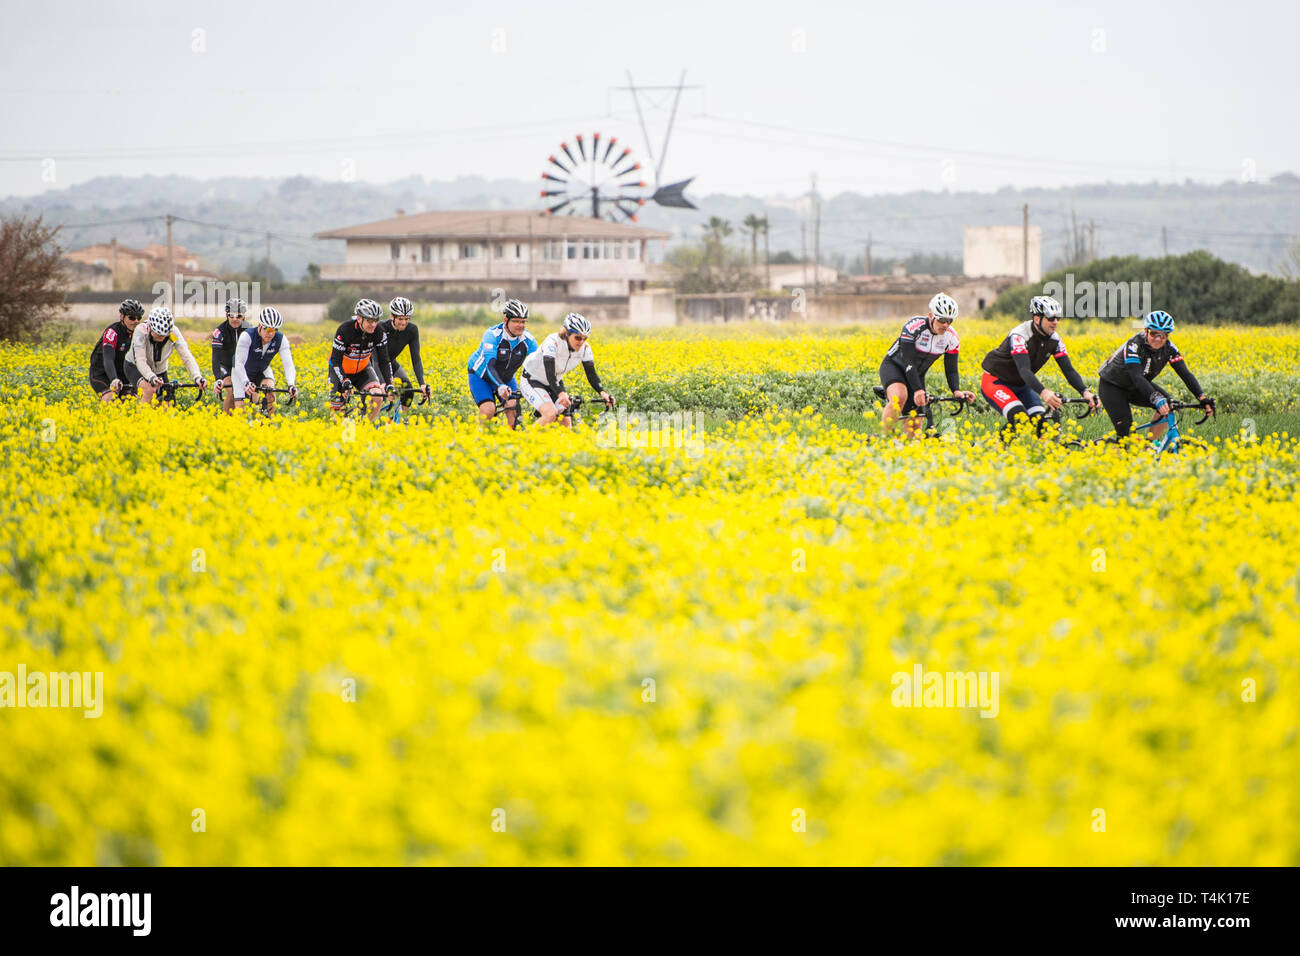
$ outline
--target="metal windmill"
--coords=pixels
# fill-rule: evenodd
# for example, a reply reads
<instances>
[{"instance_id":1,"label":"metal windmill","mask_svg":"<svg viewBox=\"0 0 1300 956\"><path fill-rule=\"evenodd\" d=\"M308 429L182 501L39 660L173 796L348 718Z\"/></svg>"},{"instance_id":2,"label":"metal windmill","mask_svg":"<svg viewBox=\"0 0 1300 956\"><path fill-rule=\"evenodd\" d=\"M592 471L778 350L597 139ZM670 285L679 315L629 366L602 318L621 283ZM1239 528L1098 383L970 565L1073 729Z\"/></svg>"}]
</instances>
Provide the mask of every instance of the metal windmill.
<instances>
[{"instance_id":1,"label":"metal windmill","mask_svg":"<svg viewBox=\"0 0 1300 956\"><path fill-rule=\"evenodd\" d=\"M630 147L619 148L617 137L611 137L602 144L602 136L598 131L588 141L581 133L575 136L577 156L567 141L560 144L568 164L555 154L548 157L548 165L541 175L547 186L540 196L553 202L546 211L551 214L588 215L613 221L636 221L639 207L650 201L662 206L693 209L698 208L682 194L693 178L663 186L659 186L659 174L663 160L663 154L654 168L654 191L647 196L644 191L648 188L643 176L641 163L632 159ZM665 154L672 125L671 117L662 150ZM644 135L645 126L637 99L637 109ZM639 90L656 88L632 88L634 99ZM680 82L676 88L678 98L683 87ZM673 107L674 119L677 104L675 99Z\"/></svg>"}]
</instances>

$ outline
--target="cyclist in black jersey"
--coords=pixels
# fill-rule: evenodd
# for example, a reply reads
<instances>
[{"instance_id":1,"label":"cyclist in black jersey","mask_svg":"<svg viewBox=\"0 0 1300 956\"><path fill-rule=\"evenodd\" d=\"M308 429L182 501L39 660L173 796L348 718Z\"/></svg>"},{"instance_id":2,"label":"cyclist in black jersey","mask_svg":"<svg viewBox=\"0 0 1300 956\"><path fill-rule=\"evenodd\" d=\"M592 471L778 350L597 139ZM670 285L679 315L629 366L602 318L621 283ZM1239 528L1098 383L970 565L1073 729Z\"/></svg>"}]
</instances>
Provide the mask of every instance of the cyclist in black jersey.
<instances>
[{"instance_id":1,"label":"cyclist in black jersey","mask_svg":"<svg viewBox=\"0 0 1300 956\"><path fill-rule=\"evenodd\" d=\"M382 307L371 299L360 299L356 305L353 317L339 326L333 341L327 375L332 391L329 405L332 411L338 412L344 408L353 389L368 393L371 397L368 417L372 422L377 419L382 401L391 379L391 361L388 354L385 334L379 327L382 316Z\"/></svg>"},{"instance_id":2,"label":"cyclist in black jersey","mask_svg":"<svg viewBox=\"0 0 1300 956\"><path fill-rule=\"evenodd\" d=\"M1040 435L1047 410L1057 411L1063 406L1060 396L1041 382L1035 375L1049 357L1054 358L1066 379L1094 409L1100 404L1097 396L1088 388L1068 357L1063 341L1056 331L1062 312L1060 304L1050 296L1034 296L1030 304L1031 319L1013 329L999 346L986 355L982 364L981 394L1007 421L1006 437L1013 431L1018 419L1033 420Z\"/></svg>"},{"instance_id":3,"label":"cyclist in black jersey","mask_svg":"<svg viewBox=\"0 0 1300 956\"><path fill-rule=\"evenodd\" d=\"M394 384L401 383L401 405L410 406L415 390L409 377L398 360L402 353L409 348L411 366L420 392L426 400L431 396L431 390L424 380L424 372L420 353L419 330L411 318L414 310L412 302L404 297L396 297L389 303L390 320L380 323L380 328L387 336L387 347L391 365L390 379Z\"/></svg>"},{"instance_id":4,"label":"cyclist in black jersey","mask_svg":"<svg viewBox=\"0 0 1300 956\"><path fill-rule=\"evenodd\" d=\"M945 373L951 393L969 403L974 401L974 392L961 390L958 366L959 339L951 326L958 313L957 303L948 295L939 292L930 300L928 315L910 318L882 361L879 372L881 384L886 388L886 400L882 418L882 434L889 435L898 417L928 404L929 398L925 388L925 374L941 354L944 358ZM924 419L913 417L907 420L908 437L916 437L923 433Z\"/></svg>"},{"instance_id":5,"label":"cyclist in black jersey","mask_svg":"<svg viewBox=\"0 0 1300 956\"><path fill-rule=\"evenodd\" d=\"M1157 309L1146 316L1143 330L1119 347L1100 368L1100 398L1115 428L1117 437L1123 438L1130 434L1133 422L1132 406L1153 408L1158 419L1168 413L1170 394L1152 382L1166 366L1172 366L1187 387L1210 415L1215 413L1214 401L1206 395L1170 337L1175 322L1169 313ZM1162 422L1150 428L1152 438L1159 439L1167 428Z\"/></svg>"},{"instance_id":6,"label":"cyclist in black jersey","mask_svg":"<svg viewBox=\"0 0 1300 956\"><path fill-rule=\"evenodd\" d=\"M237 397L231 389L234 358L240 333L244 331L243 322L247 312L247 303L241 298L232 298L225 301L225 320L213 331L211 341L213 378L218 396L222 402L223 410L228 414L232 412Z\"/></svg>"},{"instance_id":7,"label":"cyclist in black jersey","mask_svg":"<svg viewBox=\"0 0 1300 956\"><path fill-rule=\"evenodd\" d=\"M130 348L136 326L143 320L143 306L135 299L125 299L120 306L118 320L104 330L92 351L90 358L89 375L90 383L101 401L109 402L119 398L123 383L127 381L125 359Z\"/></svg>"}]
</instances>

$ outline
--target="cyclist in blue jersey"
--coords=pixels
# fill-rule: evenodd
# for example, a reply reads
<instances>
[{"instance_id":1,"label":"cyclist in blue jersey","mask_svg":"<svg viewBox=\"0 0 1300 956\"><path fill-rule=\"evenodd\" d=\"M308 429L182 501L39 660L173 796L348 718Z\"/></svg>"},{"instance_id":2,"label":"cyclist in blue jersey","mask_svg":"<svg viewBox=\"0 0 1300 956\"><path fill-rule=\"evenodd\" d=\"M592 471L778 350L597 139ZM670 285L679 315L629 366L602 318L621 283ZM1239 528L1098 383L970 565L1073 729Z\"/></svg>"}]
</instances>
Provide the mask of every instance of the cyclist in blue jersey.
<instances>
[{"instance_id":1,"label":"cyclist in blue jersey","mask_svg":"<svg viewBox=\"0 0 1300 956\"><path fill-rule=\"evenodd\" d=\"M267 306L259 313L257 327L242 331L239 335L231 371L232 391L235 409L242 409L244 399L255 399L257 386L275 388L275 377L270 361L278 354L283 365L290 398L296 397L296 373L289 341L282 331L282 317L276 309ZM265 394L264 407L268 415L273 414L276 407L273 394Z\"/></svg>"},{"instance_id":2,"label":"cyclist in blue jersey","mask_svg":"<svg viewBox=\"0 0 1300 956\"><path fill-rule=\"evenodd\" d=\"M530 309L518 299L511 299L504 305L503 322L486 331L479 346L470 358L468 364L468 383L470 391L484 422L492 418L496 411L495 396L502 398L508 426L514 429L519 412L517 399L518 387L516 374L527 356L537 349L538 344L534 336L525 329Z\"/></svg>"},{"instance_id":3,"label":"cyclist in blue jersey","mask_svg":"<svg viewBox=\"0 0 1300 956\"><path fill-rule=\"evenodd\" d=\"M1174 327L1173 317L1167 312L1156 310L1145 316L1142 331L1120 346L1101 367L1099 388L1101 401L1115 428L1117 437L1124 438L1130 433L1133 421L1132 406L1152 408L1160 418L1169 412L1169 393L1153 381L1166 366L1171 366L1208 414L1215 414L1215 402L1206 395L1170 337ZM1151 436L1157 439L1165 433L1164 423L1151 426Z\"/></svg>"}]
</instances>

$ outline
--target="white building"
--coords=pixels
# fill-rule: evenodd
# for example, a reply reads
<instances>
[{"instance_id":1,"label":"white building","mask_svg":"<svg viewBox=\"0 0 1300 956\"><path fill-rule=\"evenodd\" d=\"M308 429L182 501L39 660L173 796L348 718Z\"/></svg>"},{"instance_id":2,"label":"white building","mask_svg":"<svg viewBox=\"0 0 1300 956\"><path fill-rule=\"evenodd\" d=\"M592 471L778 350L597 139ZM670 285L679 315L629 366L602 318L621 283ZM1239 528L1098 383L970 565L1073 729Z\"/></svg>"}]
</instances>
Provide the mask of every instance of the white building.
<instances>
[{"instance_id":1,"label":"white building","mask_svg":"<svg viewBox=\"0 0 1300 956\"><path fill-rule=\"evenodd\" d=\"M1009 226L967 226L964 231L963 274L973 277L1014 276L1025 277L1025 234L1023 225ZM1042 231L1040 226L1029 226L1028 231L1028 276L1021 281L1036 283L1042 280Z\"/></svg>"},{"instance_id":2,"label":"white building","mask_svg":"<svg viewBox=\"0 0 1300 956\"><path fill-rule=\"evenodd\" d=\"M605 220L574 216L552 216L536 211L440 211L410 215L318 233L317 238L346 240L345 263L321 265L322 279L359 284L382 282L388 287L408 283L429 289L504 287L532 291L549 291L568 296L623 296L643 288L652 274L646 251L649 241L669 239L670 233Z\"/></svg>"}]
</instances>

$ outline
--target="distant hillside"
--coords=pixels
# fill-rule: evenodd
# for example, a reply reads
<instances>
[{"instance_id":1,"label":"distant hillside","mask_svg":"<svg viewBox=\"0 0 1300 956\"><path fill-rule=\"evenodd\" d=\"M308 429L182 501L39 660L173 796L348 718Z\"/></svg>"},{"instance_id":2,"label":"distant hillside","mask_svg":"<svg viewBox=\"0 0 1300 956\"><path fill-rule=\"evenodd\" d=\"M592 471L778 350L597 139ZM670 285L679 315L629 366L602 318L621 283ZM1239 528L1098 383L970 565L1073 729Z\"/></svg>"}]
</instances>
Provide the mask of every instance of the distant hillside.
<instances>
[{"instance_id":1,"label":"distant hillside","mask_svg":"<svg viewBox=\"0 0 1300 956\"><path fill-rule=\"evenodd\" d=\"M1300 233L1300 177L1283 173L1267 183L1095 185L1053 190L1005 188L993 194L924 192L869 196L847 193L821 199L821 254L824 262L861 272L867 238L871 237L873 258L903 257L912 252L961 254L964 226L1020 223L1022 204L1029 204L1031 222L1044 230L1044 265L1049 267L1063 254L1073 210L1081 229L1093 220L1096 257L1163 255L1162 226L1166 228L1170 255L1201 249L1257 272L1274 270L1288 238ZM129 246L166 241L163 221L130 222L169 213L206 224L177 222L173 239L230 271L266 254L265 232L272 231L271 259L294 281L309 263L342 261L343 243L309 239L317 231L392 216L398 208L411 212L442 208L513 208L538 206L538 186L533 182L465 177L442 183L415 177L383 185L305 179L229 178L202 181L180 177L107 177L37 196L0 200L0 213L43 213L50 222L65 224L60 239L68 249L115 237ZM728 219L735 230L731 243L748 250L751 242L740 230L748 214L766 215L771 225L770 249L801 254L800 224L807 225L807 255L813 256L814 240L807 197L758 197L700 193L694 186L687 193L701 208L696 211L643 206L640 224L673 232L680 239L698 237L710 215Z\"/></svg>"}]
</instances>

